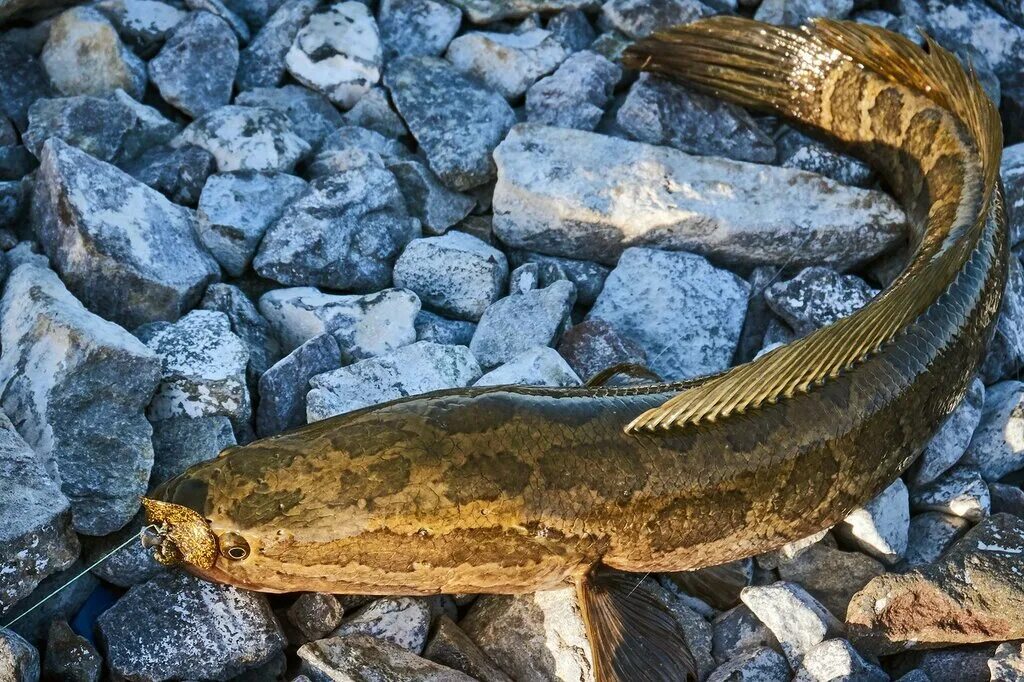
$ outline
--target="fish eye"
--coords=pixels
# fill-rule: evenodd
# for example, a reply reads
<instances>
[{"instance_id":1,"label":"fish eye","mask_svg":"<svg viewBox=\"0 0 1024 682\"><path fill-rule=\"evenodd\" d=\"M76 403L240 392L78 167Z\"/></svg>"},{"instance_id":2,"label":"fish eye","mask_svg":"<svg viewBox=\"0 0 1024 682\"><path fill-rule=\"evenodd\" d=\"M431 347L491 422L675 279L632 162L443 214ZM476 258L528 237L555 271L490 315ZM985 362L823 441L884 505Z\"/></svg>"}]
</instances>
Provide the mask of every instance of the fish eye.
<instances>
[{"instance_id":1,"label":"fish eye","mask_svg":"<svg viewBox=\"0 0 1024 682\"><path fill-rule=\"evenodd\" d=\"M236 561L242 560L248 557L250 550L249 544L242 536L236 533L230 532L223 535L219 538L220 552L229 559Z\"/></svg>"}]
</instances>

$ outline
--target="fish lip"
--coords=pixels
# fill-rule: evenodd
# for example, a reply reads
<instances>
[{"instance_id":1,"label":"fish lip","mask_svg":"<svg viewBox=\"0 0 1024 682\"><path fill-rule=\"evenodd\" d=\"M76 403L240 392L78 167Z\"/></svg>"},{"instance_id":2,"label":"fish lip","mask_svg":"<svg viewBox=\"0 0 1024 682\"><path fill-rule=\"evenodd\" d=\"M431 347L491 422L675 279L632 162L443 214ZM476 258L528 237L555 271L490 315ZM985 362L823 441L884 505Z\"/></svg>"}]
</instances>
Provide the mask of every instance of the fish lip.
<instances>
[{"instance_id":1,"label":"fish lip","mask_svg":"<svg viewBox=\"0 0 1024 682\"><path fill-rule=\"evenodd\" d=\"M194 510L183 506L155 499L143 497L141 501L149 524L156 528L155 535L147 541L144 534L142 542L145 547L147 543L156 548L155 557L158 562L164 565L171 566L181 563L204 570L214 569L218 555L218 541L207 520Z\"/></svg>"}]
</instances>

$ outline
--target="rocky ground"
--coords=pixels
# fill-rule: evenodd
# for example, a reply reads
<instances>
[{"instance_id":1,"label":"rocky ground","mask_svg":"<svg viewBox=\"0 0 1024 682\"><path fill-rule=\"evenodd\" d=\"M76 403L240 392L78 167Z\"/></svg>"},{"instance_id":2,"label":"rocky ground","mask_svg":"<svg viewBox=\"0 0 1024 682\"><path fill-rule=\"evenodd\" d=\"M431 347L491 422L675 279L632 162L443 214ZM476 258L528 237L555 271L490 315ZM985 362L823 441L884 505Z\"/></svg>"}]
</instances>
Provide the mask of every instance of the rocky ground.
<instances>
[{"instance_id":1,"label":"rocky ground","mask_svg":"<svg viewBox=\"0 0 1024 682\"><path fill-rule=\"evenodd\" d=\"M226 447L391 398L442 388L501 384L576 385L617 361L641 362L668 380L718 371L851 313L889 283L905 258L905 217L868 168L781 124L618 66L624 45L662 26L731 11L793 26L814 15L853 18L912 36L919 25L973 64L1003 113L1007 144L1002 167L1015 245L1024 238L1024 58L1024 12L1011 0L505 0L385 0L369 3L308 0L100 0L55 13L6 21L0 41L0 624L15 617L138 531L140 494ZM670 602L706 680L1024 680L1024 272L1015 258L996 337L967 397L905 476L829 532L718 570L647 577L639 586ZM573 593L378 599L312 594L269 597L211 584L162 568L133 542L0 635L0 680L99 680L592 680L592 665ZM0 22L26 6L40 12L60 2L0 0Z\"/></svg>"}]
</instances>

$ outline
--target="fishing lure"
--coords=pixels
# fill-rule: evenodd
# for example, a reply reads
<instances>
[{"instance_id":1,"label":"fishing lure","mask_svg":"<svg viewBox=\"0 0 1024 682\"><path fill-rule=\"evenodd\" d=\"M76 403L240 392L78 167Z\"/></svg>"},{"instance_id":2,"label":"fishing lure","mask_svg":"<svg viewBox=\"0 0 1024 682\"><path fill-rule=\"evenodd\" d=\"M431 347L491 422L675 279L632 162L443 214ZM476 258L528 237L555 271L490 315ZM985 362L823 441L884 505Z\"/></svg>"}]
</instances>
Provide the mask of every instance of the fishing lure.
<instances>
[{"instance_id":1,"label":"fishing lure","mask_svg":"<svg viewBox=\"0 0 1024 682\"><path fill-rule=\"evenodd\" d=\"M742 105L780 115L869 162L883 176L908 213L915 251L905 271L867 306L841 321L748 363L713 376L648 386L559 388L501 387L441 391L363 409L231 450L162 485L145 504L151 522L160 526L158 557L214 581L270 592L315 591L368 594L517 593L577 585L598 680L680 680L696 674L673 618L627 574L698 569L761 553L832 526L899 477L963 396L992 332L1007 273L1008 245L998 177L1002 141L998 114L976 80L946 51L929 40L926 51L897 35L866 25L820 20L798 30L732 17L716 17L659 33L627 49L624 62Z\"/></svg>"}]
</instances>

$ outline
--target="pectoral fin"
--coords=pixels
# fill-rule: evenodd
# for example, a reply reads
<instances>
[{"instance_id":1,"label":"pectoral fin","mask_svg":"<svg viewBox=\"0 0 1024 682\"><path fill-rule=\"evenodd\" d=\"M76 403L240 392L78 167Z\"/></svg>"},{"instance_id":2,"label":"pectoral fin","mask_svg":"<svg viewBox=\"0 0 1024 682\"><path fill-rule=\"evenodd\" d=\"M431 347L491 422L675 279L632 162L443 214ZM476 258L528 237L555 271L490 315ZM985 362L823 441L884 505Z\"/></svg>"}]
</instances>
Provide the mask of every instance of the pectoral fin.
<instances>
[{"instance_id":1,"label":"pectoral fin","mask_svg":"<svg viewBox=\"0 0 1024 682\"><path fill-rule=\"evenodd\" d=\"M647 590L638 588L641 576L597 568L577 583L577 589L594 661L596 682L679 682L697 680L696 664L685 641L680 625L663 603Z\"/></svg>"},{"instance_id":2,"label":"pectoral fin","mask_svg":"<svg viewBox=\"0 0 1024 682\"><path fill-rule=\"evenodd\" d=\"M620 363L608 367L593 375L586 383L587 387L621 386L642 384L659 383L664 380L646 366L634 363Z\"/></svg>"}]
</instances>

